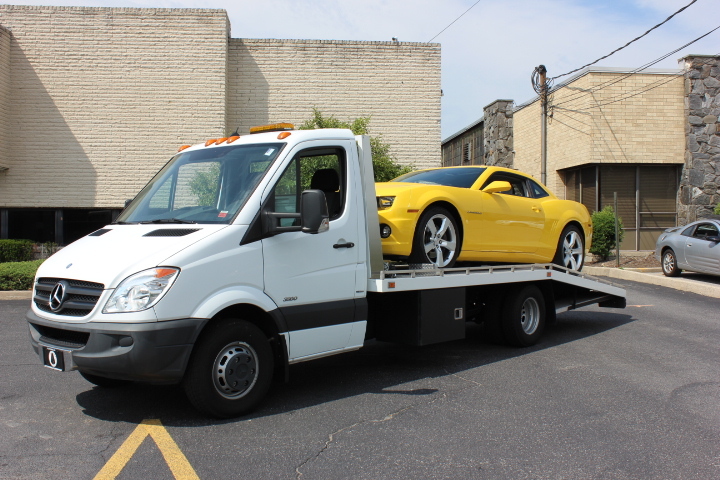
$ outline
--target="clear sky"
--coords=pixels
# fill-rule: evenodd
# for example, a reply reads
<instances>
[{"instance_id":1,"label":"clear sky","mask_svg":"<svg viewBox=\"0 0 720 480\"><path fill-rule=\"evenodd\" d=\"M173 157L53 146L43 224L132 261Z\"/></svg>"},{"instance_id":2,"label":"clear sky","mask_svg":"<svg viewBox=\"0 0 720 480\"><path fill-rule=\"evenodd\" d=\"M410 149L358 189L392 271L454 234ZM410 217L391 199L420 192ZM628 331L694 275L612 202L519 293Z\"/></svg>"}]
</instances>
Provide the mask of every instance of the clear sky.
<instances>
[{"instance_id":1,"label":"clear sky","mask_svg":"<svg viewBox=\"0 0 720 480\"><path fill-rule=\"evenodd\" d=\"M609 53L664 20L691 0L481 0L476 5L434 40L442 45L442 138L447 137L482 117L482 108L496 99L513 99L519 104L535 97L529 78L536 65L545 64L550 77L570 71ZM323 39L388 41L395 37L406 42L428 42L470 7L478 0L266 0L223 2L207 0L45 0L41 1L9 1L10 4L166 8L225 8L229 14L233 38ZM605 67L639 67L668 53L720 25L720 0L698 0L696 3L644 38L598 64ZM720 54L720 29L652 68L678 69L677 60L687 54Z\"/></svg>"}]
</instances>

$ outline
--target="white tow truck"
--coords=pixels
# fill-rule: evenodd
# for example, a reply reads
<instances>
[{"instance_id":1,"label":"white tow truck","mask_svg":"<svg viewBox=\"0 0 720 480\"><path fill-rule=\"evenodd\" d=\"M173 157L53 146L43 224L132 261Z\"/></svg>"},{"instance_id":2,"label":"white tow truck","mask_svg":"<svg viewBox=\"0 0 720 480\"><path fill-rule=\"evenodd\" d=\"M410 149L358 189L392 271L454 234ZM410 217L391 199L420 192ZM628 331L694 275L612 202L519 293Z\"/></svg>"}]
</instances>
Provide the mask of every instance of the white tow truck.
<instances>
[{"instance_id":1,"label":"white tow truck","mask_svg":"<svg viewBox=\"0 0 720 480\"><path fill-rule=\"evenodd\" d=\"M545 326L558 312L591 304L624 308L625 290L550 264L434 269L389 268L382 255L369 138L342 129L290 130L283 124L259 129L259 133L213 140L180 150L122 212L116 221L62 249L42 264L36 276L31 309L26 313L32 346L45 366L60 371L76 370L96 386L111 386L130 381L182 384L191 403L202 412L217 417L236 417L256 407L266 394L274 377L287 377L290 364L359 349L369 338L418 346L464 338L466 321L484 321L496 337L515 346L536 344Z\"/></svg>"}]
</instances>

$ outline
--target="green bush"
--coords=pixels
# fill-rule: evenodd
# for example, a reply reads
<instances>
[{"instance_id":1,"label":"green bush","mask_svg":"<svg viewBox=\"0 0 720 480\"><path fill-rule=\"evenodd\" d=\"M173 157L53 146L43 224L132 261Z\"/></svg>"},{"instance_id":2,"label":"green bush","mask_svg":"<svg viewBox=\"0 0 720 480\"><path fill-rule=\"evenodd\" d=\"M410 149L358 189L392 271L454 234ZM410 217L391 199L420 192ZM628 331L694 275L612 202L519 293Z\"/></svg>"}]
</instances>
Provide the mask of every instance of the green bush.
<instances>
[{"instance_id":1,"label":"green bush","mask_svg":"<svg viewBox=\"0 0 720 480\"><path fill-rule=\"evenodd\" d=\"M609 253L616 247L615 230L615 215L612 206L606 206L603 210L593 213L591 217L593 226L592 245L589 251L593 254L600 256L602 260L607 260ZM621 243L624 235L622 220L618 216L619 231L617 244Z\"/></svg>"},{"instance_id":2,"label":"green bush","mask_svg":"<svg viewBox=\"0 0 720 480\"><path fill-rule=\"evenodd\" d=\"M15 290L27 290L32 288L34 277L39 266L45 260L37 260L33 261L19 262L0 263L0 291Z\"/></svg>"},{"instance_id":3,"label":"green bush","mask_svg":"<svg viewBox=\"0 0 720 480\"><path fill-rule=\"evenodd\" d=\"M720 203L719 203L715 206L714 210L714 214L720 215Z\"/></svg>"},{"instance_id":4,"label":"green bush","mask_svg":"<svg viewBox=\"0 0 720 480\"><path fill-rule=\"evenodd\" d=\"M0 263L5 262L23 262L32 260L34 242L30 240L0 239Z\"/></svg>"}]
</instances>

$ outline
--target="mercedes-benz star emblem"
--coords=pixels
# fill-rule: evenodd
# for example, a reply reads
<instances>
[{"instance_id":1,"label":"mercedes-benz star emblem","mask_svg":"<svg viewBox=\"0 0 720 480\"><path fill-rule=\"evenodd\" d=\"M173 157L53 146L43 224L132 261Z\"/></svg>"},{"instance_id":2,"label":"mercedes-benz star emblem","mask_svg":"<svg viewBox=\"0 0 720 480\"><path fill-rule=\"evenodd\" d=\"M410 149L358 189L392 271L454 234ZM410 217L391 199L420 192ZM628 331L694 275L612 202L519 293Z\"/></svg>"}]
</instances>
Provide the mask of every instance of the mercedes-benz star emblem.
<instances>
[{"instance_id":1,"label":"mercedes-benz star emblem","mask_svg":"<svg viewBox=\"0 0 720 480\"><path fill-rule=\"evenodd\" d=\"M64 303L67 298L67 291L68 283L65 281L59 281L54 287L51 293L49 301L49 306L52 311L55 312L59 311L62 307Z\"/></svg>"}]
</instances>

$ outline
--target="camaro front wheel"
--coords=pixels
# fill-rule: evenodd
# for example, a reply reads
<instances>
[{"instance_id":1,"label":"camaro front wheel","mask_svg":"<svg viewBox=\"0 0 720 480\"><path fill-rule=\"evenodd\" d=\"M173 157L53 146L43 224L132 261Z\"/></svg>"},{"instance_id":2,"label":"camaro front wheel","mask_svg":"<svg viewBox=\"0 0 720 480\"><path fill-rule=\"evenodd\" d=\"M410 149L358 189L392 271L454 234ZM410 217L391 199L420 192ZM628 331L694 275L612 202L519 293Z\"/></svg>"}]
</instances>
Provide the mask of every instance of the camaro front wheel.
<instances>
[{"instance_id":1,"label":"camaro front wheel","mask_svg":"<svg viewBox=\"0 0 720 480\"><path fill-rule=\"evenodd\" d=\"M423 213L416 227L412 250L409 260L410 263L431 263L440 268L452 267L456 261L460 251L460 243L459 228L453 215L443 207L431 207Z\"/></svg>"}]
</instances>

